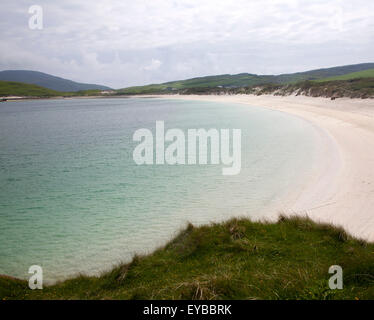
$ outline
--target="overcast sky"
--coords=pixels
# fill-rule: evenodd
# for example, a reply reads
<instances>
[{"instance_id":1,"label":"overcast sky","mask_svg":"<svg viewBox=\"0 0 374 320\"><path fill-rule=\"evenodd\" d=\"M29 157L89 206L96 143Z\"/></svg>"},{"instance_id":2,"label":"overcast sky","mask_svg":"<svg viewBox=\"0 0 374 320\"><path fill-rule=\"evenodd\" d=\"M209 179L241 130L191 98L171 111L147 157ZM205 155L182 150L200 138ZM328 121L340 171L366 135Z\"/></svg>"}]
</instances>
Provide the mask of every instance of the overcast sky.
<instances>
[{"instance_id":1,"label":"overcast sky","mask_svg":"<svg viewBox=\"0 0 374 320\"><path fill-rule=\"evenodd\" d=\"M0 70L13 69L27 69L41 71L77 81L102 84L115 88L189 78L198 76L228 73L232 74L245 72L261 74L280 74L325 67L374 61L374 1L370 0L177 0L118 0L94 1L67 0L55 1L1 0L0 23ZM33 30L29 28L29 19L32 15L28 12L30 5L40 5L43 9L43 30Z\"/></svg>"}]
</instances>

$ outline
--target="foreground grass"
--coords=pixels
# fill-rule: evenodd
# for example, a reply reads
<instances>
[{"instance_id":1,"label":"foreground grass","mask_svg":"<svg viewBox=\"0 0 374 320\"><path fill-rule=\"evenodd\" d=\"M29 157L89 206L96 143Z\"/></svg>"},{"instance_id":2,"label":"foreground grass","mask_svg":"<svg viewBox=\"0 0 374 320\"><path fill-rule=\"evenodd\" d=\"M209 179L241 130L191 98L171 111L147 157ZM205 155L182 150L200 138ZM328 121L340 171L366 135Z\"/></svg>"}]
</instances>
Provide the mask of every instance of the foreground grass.
<instances>
[{"instance_id":1,"label":"foreground grass","mask_svg":"<svg viewBox=\"0 0 374 320\"><path fill-rule=\"evenodd\" d=\"M131 263L118 266L111 271L98 277L81 276L43 289L31 291L26 287L28 282L0 276L0 299L374 299L374 245L350 237L344 230L329 225L317 224L306 218L287 218L281 217L277 223L257 223L244 219L234 219L224 223L198 227L190 225L173 240L164 247L147 256L135 256ZM331 265L340 265L344 272L344 290L330 290L328 286L328 270Z\"/></svg>"}]
</instances>

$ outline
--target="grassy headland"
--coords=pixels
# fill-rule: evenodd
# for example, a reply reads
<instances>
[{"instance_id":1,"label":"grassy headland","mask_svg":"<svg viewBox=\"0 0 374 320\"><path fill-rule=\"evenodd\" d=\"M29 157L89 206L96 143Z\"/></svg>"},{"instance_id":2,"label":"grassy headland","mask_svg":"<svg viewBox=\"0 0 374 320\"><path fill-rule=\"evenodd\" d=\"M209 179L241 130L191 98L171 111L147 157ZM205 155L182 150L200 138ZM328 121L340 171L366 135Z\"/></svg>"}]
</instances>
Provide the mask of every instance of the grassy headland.
<instances>
[{"instance_id":1,"label":"grassy headland","mask_svg":"<svg viewBox=\"0 0 374 320\"><path fill-rule=\"evenodd\" d=\"M36 85L10 81L0 81L0 96L20 96L41 97L45 97L62 96L63 93L42 87Z\"/></svg>"},{"instance_id":2,"label":"grassy headland","mask_svg":"<svg viewBox=\"0 0 374 320\"><path fill-rule=\"evenodd\" d=\"M62 92L53 90L43 87L36 85L10 81L0 81L0 96L10 96L29 97L38 98L61 97L88 96L99 95L101 90L91 90L72 92Z\"/></svg>"},{"instance_id":3,"label":"grassy headland","mask_svg":"<svg viewBox=\"0 0 374 320\"><path fill-rule=\"evenodd\" d=\"M30 291L26 282L8 277L0 277L0 299L374 299L374 245L351 237L342 229L328 225L315 223L306 218L293 217L289 218L281 217L277 223L268 223L252 222L246 219L233 219L227 222L208 226L195 227L190 225L165 246L146 256L136 256L130 263L120 265L98 277L81 276L38 290ZM341 265L344 273L344 290L330 290L328 286L328 270L331 265Z\"/></svg>"}]
</instances>

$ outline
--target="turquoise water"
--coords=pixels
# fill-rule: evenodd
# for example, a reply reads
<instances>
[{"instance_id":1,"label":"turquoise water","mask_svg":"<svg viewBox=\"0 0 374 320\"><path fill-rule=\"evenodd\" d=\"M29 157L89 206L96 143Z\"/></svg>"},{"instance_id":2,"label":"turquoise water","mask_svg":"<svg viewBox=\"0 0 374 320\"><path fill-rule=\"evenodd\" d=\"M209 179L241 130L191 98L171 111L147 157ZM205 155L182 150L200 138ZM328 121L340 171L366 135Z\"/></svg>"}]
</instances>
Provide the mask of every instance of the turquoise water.
<instances>
[{"instance_id":1,"label":"turquoise water","mask_svg":"<svg viewBox=\"0 0 374 320\"><path fill-rule=\"evenodd\" d=\"M254 218L267 217L266 209L298 185L302 175L308 171L314 155L314 128L303 120L283 113L259 108L232 104L159 99L74 99L70 100L41 100L4 103L0 104L0 273L24 278L28 277L28 267L35 264L42 266L45 280L52 281L80 273L96 274L121 261L127 261L135 252L148 252L168 240L189 221L199 224L222 220L237 215L245 215ZM179 128L185 130L192 128L242 128L242 170L238 176L222 176L222 165L192 166L187 165L137 166L132 159L132 152L137 143L132 141L133 132L140 128L149 128L154 132L156 119L165 121L165 128Z\"/></svg>"}]
</instances>

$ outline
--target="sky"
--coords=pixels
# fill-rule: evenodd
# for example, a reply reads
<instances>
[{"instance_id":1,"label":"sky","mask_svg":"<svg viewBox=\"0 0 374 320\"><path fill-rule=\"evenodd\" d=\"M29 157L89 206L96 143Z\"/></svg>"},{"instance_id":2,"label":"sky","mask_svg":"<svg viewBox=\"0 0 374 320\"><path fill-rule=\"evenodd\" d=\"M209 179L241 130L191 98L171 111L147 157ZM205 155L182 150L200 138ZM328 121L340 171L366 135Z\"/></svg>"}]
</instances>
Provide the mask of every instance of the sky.
<instances>
[{"instance_id":1,"label":"sky","mask_svg":"<svg viewBox=\"0 0 374 320\"><path fill-rule=\"evenodd\" d=\"M374 1L370 0L176 0L108 0L104 1L74 0L53 1L47 0L1 0L0 21L0 70L19 69L39 71L80 82L95 83L117 88L191 78L205 75L246 73L265 74L289 73L327 67L368 62L374 62ZM42 29L30 28L29 23L35 12L28 13L32 5L39 5L42 9Z\"/></svg>"}]
</instances>

